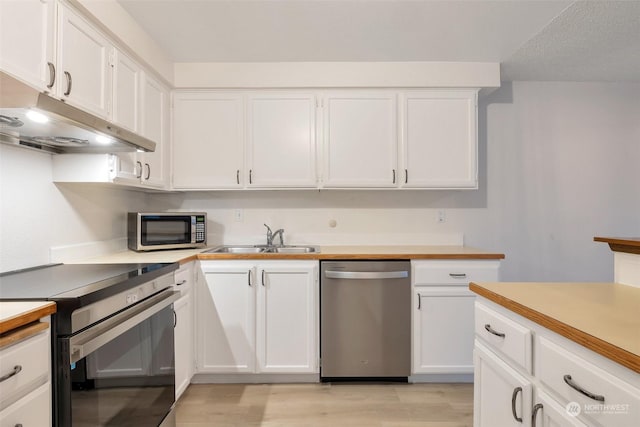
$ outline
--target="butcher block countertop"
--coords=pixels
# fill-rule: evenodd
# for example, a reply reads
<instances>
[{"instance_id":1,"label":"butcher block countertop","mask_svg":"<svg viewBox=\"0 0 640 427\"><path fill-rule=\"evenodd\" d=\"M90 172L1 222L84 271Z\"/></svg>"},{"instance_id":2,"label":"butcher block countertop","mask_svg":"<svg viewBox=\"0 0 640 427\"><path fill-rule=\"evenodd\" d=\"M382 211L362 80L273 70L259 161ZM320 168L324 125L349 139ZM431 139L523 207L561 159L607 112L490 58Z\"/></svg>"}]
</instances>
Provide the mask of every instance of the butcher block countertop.
<instances>
[{"instance_id":1,"label":"butcher block countertop","mask_svg":"<svg viewBox=\"0 0 640 427\"><path fill-rule=\"evenodd\" d=\"M599 242L603 242L608 243L612 251L619 252L623 252L635 254L640 254L640 237L621 238L619 237L595 237L593 241Z\"/></svg>"},{"instance_id":2,"label":"butcher block countertop","mask_svg":"<svg viewBox=\"0 0 640 427\"><path fill-rule=\"evenodd\" d=\"M277 253L256 253L248 254L226 253L202 253L213 248L142 252L126 251L98 257L76 261L72 263L140 263L163 262L179 262L183 264L196 259L205 260L234 260L251 259L274 260L319 260L342 259L483 259L504 259L504 254L490 252L466 246L434 246L426 245L418 246L414 245L408 246L399 245L387 246L369 246L320 246L320 253L291 254Z\"/></svg>"},{"instance_id":3,"label":"butcher block countertop","mask_svg":"<svg viewBox=\"0 0 640 427\"><path fill-rule=\"evenodd\" d=\"M513 283L506 282L496 283L473 283L469 285L470 290L520 315L636 372L640 372L640 288L632 286L613 283L539 283L535 282Z\"/></svg>"},{"instance_id":4,"label":"butcher block countertop","mask_svg":"<svg viewBox=\"0 0 640 427\"><path fill-rule=\"evenodd\" d=\"M0 348L34 335L48 327L48 323L38 322L41 318L52 314L56 312L56 305L54 302L42 301L28 301L22 302L17 301L15 302L0 302Z\"/></svg>"}]
</instances>

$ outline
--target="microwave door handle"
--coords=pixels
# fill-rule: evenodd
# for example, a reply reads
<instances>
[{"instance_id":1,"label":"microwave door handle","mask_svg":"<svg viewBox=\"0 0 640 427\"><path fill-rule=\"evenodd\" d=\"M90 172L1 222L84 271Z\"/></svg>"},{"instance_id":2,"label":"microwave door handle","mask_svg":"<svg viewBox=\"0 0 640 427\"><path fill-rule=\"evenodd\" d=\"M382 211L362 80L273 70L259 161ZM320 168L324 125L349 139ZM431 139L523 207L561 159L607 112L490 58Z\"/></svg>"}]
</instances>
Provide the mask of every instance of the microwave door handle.
<instances>
[{"instance_id":1,"label":"microwave door handle","mask_svg":"<svg viewBox=\"0 0 640 427\"><path fill-rule=\"evenodd\" d=\"M154 315L180 298L180 292L168 289L145 301L140 303L130 310L126 310L97 325L69 338L70 359L70 363L74 363L80 360L107 343Z\"/></svg>"}]
</instances>

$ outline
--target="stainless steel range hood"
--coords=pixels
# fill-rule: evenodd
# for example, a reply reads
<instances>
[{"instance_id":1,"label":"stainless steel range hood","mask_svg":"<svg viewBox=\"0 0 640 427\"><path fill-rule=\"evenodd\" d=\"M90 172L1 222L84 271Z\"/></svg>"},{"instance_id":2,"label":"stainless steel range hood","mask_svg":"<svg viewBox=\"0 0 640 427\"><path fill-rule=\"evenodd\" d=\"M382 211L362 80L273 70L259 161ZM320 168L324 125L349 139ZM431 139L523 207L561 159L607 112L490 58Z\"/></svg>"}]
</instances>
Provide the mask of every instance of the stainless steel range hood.
<instances>
[{"instance_id":1,"label":"stainless steel range hood","mask_svg":"<svg viewBox=\"0 0 640 427\"><path fill-rule=\"evenodd\" d=\"M156 144L152 141L128 130L121 128L106 120L81 110L41 92L0 71L0 142L39 150L57 154L62 153L107 153L127 151L154 151Z\"/></svg>"}]
</instances>

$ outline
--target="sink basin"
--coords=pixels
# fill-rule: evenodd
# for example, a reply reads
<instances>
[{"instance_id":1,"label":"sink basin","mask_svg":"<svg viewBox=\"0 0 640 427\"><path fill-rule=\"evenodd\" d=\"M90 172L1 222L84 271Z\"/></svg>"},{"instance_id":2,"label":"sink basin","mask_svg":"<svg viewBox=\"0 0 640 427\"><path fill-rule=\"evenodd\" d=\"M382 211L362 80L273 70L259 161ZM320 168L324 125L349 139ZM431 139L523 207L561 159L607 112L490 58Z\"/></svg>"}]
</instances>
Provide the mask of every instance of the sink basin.
<instances>
[{"instance_id":1,"label":"sink basin","mask_svg":"<svg viewBox=\"0 0 640 427\"><path fill-rule=\"evenodd\" d=\"M265 248L261 247L249 246L222 246L206 251L206 253L229 253L244 254L261 253L265 251Z\"/></svg>"},{"instance_id":2,"label":"sink basin","mask_svg":"<svg viewBox=\"0 0 640 427\"><path fill-rule=\"evenodd\" d=\"M282 247L276 247L275 250L276 253L287 253L291 254L308 253L319 253L319 248L312 246L286 246Z\"/></svg>"},{"instance_id":3,"label":"sink basin","mask_svg":"<svg viewBox=\"0 0 640 427\"><path fill-rule=\"evenodd\" d=\"M302 246L294 245L278 247L270 247L262 245L251 246L229 245L222 246L205 251L205 253L222 253L245 254L255 254L272 253L293 254L318 253L321 251L315 246Z\"/></svg>"}]
</instances>

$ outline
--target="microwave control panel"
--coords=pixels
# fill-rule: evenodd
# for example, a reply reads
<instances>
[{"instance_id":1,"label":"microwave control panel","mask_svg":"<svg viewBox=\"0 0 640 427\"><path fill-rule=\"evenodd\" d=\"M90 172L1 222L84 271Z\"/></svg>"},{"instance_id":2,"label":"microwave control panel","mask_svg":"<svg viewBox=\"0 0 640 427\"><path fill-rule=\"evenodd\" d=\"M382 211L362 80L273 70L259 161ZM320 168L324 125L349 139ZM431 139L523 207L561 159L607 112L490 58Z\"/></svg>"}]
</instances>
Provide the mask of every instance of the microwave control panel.
<instances>
[{"instance_id":1,"label":"microwave control panel","mask_svg":"<svg viewBox=\"0 0 640 427\"><path fill-rule=\"evenodd\" d=\"M206 241L205 230L205 220L206 222L205 216L197 215L199 216L195 216L195 243L202 243Z\"/></svg>"}]
</instances>

